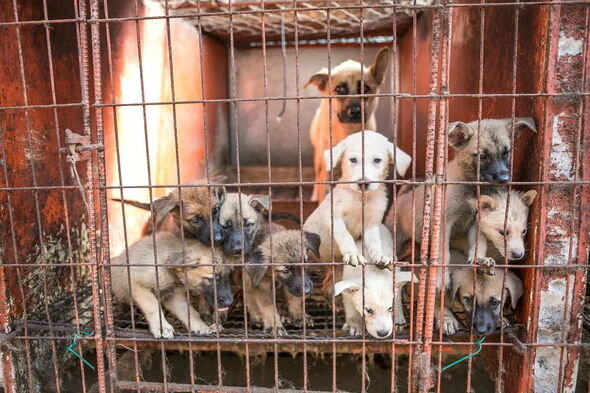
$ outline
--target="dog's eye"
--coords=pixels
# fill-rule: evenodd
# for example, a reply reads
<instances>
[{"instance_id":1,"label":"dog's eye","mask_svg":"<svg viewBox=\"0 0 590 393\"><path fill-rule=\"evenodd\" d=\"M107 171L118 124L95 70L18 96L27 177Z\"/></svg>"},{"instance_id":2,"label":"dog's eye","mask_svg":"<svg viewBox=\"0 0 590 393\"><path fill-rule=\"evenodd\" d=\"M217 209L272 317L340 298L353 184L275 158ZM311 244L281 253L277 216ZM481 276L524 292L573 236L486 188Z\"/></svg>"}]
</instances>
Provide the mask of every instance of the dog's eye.
<instances>
[{"instance_id":1,"label":"dog's eye","mask_svg":"<svg viewBox=\"0 0 590 393\"><path fill-rule=\"evenodd\" d=\"M357 158L353 158L355 157L349 159L349 161L353 164L357 164L358 161Z\"/></svg>"},{"instance_id":2,"label":"dog's eye","mask_svg":"<svg viewBox=\"0 0 590 393\"><path fill-rule=\"evenodd\" d=\"M339 95L344 95L348 94L348 88L346 84L340 84L342 85L338 85L335 89L335 92Z\"/></svg>"},{"instance_id":3,"label":"dog's eye","mask_svg":"<svg viewBox=\"0 0 590 393\"><path fill-rule=\"evenodd\" d=\"M500 301L497 299L491 299L489 303L489 305L491 308L495 308L499 306L500 305Z\"/></svg>"},{"instance_id":4,"label":"dog's eye","mask_svg":"<svg viewBox=\"0 0 590 393\"><path fill-rule=\"evenodd\" d=\"M213 277L204 277L205 280L210 283L213 283L214 279Z\"/></svg>"},{"instance_id":5,"label":"dog's eye","mask_svg":"<svg viewBox=\"0 0 590 393\"><path fill-rule=\"evenodd\" d=\"M226 229L228 229L232 228L232 224L231 221L228 221L224 224L221 225Z\"/></svg>"},{"instance_id":6,"label":"dog's eye","mask_svg":"<svg viewBox=\"0 0 590 393\"><path fill-rule=\"evenodd\" d=\"M486 154L485 153L481 153L479 156L480 160L486 160L488 158Z\"/></svg>"},{"instance_id":7,"label":"dog's eye","mask_svg":"<svg viewBox=\"0 0 590 393\"><path fill-rule=\"evenodd\" d=\"M280 270L280 272L284 274L288 274L290 272L290 268L288 267L286 267Z\"/></svg>"},{"instance_id":8,"label":"dog's eye","mask_svg":"<svg viewBox=\"0 0 590 393\"><path fill-rule=\"evenodd\" d=\"M505 231L501 229L500 230L499 228L498 233L503 236L505 235Z\"/></svg>"},{"instance_id":9,"label":"dog's eye","mask_svg":"<svg viewBox=\"0 0 590 393\"><path fill-rule=\"evenodd\" d=\"M523 228L522 235L523 236L527 234L527 228L525 228L524 230Z\"/></svg>"},{"instance_id":10,"label":"dog's eye","mask_svg":"<svg viewBox=\"0 0 590 393\"><path fill-rule=\"evenodd\" d=\"M469 305L473 305L473 297L464 297L464 299L465 303Z\"/></svg>"},{"instance_id":11,"label":"dog's eye","mask_svg":"<svg viewBox=\"0 0 590 393\"><path fill-rule=\"evenodd\" d=\"M376 158L373 160L374 164L378 164L382 162L382 159L380 158Z\"/></svg>"},{"instance_id":12,"label":"dog's eye","mask_svg":"<svg viewBox=\"0 0 590 393\"><path fill-rule=\"evenodd\" d=\"M212 214L215 215L217 215L219 212L219 208L220 207L216 206L212 209Z\"/></svg>"},{"instance_id":13,"label":"dog's eye","mask_svg":"<svg viewBox=\"0 0 590 393\"><path fill-rule=\"evenodd\" d=\"M372 315L374 311L373 310L372 308L365 308L366 313L370 315Z\"/></svg>"},{"instance_id":14,"label":"dog's eye","mask_svg":"<svg viewBox=\"0 0 590 393\"><path fill-rule=\"evenodd\" d=\"M392 306L391 308L390 306L388 309L388 313L389 311L391 313L393 310Z\"/></svg>"},{"instance_id":15,"label":"dog's eye","mask_svg":"<svg viewBox=\"0 0 590 393\"><path fill-rule=\"evenodd\" d=\"M245 228L249 228L253 226L253 222L246 220L245 219L243 224Z\"/></svg>"},{"instance_id":16,"label":"dog's eye","mask_svg":"<svg viewBox=\"0 0 590 393\"><path fill-rule=\"evenodd\" d=\"M502 158L507 158L509 156L510 152L510 150L505 150L507 151L504 151L502 155L504 157Z\"/></svg>"},{"instance_id":17,"label":"dog's eye","mask_svg":"<svg viewBox=\"0 0 590 393\"><path fill-rule=\"evenodd\" d=\"M361 91L361 83L359 80L358 85L358 93L361 94L370 94L371 90L369 86L365 82L363 91Z\"/></svg>"},{"instance_id":18,"label":"dog's eye","mask_svg":"<svg viewBox=\"0 0 590 393\"><path fill-rule=\"evenodd\" d=\"M203 216L199 214L197 215L196 215L191 218L191 222L197 224L195 223L199 223L203 220Z\"/></svg>"}]
</instances>

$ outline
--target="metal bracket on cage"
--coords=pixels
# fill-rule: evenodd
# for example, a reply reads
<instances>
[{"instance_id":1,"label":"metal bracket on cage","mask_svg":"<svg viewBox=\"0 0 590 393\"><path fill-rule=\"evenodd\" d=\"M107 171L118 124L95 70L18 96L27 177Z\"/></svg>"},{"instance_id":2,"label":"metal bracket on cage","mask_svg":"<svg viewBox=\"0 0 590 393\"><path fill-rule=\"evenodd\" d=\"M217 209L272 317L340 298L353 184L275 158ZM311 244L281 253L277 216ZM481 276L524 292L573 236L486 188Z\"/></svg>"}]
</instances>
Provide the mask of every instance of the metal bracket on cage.
<instances>
[{"instance_id":1,"label":"metal bracket on cage","mask_svg":"<svg viewBox=\"0 0 590 393\"><path fill-rule=\"evenodd\" d=\"M60 152L68 154L68 160L72 162L84 161L89 159L91 150L100 150L104 147L102 143L92 144L90 142L90 137L88 136L76 134L69 129L65 129L65 143L68 147L63 147L59 149Z\"/></svg>"}]
</instances>

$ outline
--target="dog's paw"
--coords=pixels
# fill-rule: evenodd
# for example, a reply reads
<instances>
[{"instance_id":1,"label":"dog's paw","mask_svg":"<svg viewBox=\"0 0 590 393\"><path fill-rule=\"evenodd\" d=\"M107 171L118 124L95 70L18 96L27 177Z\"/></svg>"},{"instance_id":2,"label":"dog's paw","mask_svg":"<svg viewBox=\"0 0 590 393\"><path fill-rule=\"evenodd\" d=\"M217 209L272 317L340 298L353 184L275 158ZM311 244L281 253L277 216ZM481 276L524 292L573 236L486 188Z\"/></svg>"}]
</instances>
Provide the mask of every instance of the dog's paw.
<instances>
[{"instance_id":1,"label":"dog's paw","mask_svg":"<svg viewBox=\"0 0 590 393\"><path fill-rule=\"evenodd\" d=\"M343 330L346 332L351 336L361 336L362 334L362 327L361 325L354 322L346 322L343 326Z\"/></svg>"},{"instance_id":2,"label":"dog's paw","mask_svg":"<svg viewBox=\"0 0 590 393\"><path fill-rule=\"evenodd\" d=\"M380 255L373 258L373 262L377 264L378 267L384 267L392 265L395 259L391 256Z\"/></svg>"},{"instance_id":3,"label":"dog's paw","mask_svg":"<svg viewBox=\"0 0 590 393\"><path fill-rule=\"evenodd\" d=\"M164 338L168 339L173 338L174 334L174 329L164 318L162 321L162 327L158 326L150 328L151 333L152 333L155 338Z\"/></svg>"},{"instance_id":4,"label":"dog's paw","mask_svg":"<svg viewBox=\"0 0 590 393\"><path fill-rule=\"evenodd\" d=\"M460 328L460 325L458 320L453 316L449 316L445 315L443 318L442 323L443 333L448 336L455 334ZM438 329L441 326L437 326Z\"/></svg>"},{"instance_id":5,"label":"dog's paw","mask_svg":"<svg viewBox=\"0 0 590 393\"><path fill-rule=\"evenodd\" d=\"M511 324L509 320L505 317L503 317L501 322L502 326L502 328L506 328L510 326L511 326Z\"/></svg>"},{"instance_id":6,"label":"dog's paw","mask_svg":"<svg viewBox=\"0 0 590 393\"><path fill-rule=\"evenodd\" d=\"M315 326L313 320L309 314L305 314L305 318L304 319L301 315L286 317L282 317L281 322L286 325L291 325L295 327L302 328L303 326L303 320L305 319L305 323L306 327L311 327Z\"/></svg>"},{"instance_id":7,"label":"dog's paw","mask_svg":"<svg viewBox=\"0 0 590 393\"><path fill-rule=\"evenodd\" d=\"M265 326L263 330L265 334L270 334L274 335L276 333L277 336L283 336L287 335L287 332L285 328L281 325L276 325L278 326Z\"/></svg>"},{"instance_id":8,"label":"dog's paw","mask_svg":"<svg viewBox=\"0 0 590 393\"><path fill-rule=\"evenodd\" d=\"M398 333L402 332L408 327L408 323L404 320L404 322L395 322L395 329L396 333Z\"/></svg>"},{"instance_id":9,"label":"dog's paw","mask_svg":"<svg viewBox=\"0 0 590 393\"><path fill-rule=\"evenodd\" d=\"M343 259L344 263L352 265L352 266L365 265L365 259L362 255L358 254L344 254Z\"/></svg>"},{"instance_id":10,"label":"dog's paw","mask_svg":"<svg viewBox=\"0 0 590 393\"><path fill-rule=\"evenodd\" d=\"M194 334L199 335L208 335L214 333L217 329L215 324L208 325L201 321L200 323L195 323L191 324L191 330Z\"/></svg>"}]
</instances>

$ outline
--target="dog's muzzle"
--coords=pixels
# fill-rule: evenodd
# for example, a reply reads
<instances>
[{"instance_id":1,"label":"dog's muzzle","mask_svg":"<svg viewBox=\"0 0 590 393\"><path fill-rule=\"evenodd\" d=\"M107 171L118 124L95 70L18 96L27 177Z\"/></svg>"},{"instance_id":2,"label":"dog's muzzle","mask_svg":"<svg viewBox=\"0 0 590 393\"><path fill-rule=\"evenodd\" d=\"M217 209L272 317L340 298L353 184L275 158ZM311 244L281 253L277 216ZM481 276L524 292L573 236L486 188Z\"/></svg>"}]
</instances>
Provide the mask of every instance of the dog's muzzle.
<instances>
[{"instance_id":1,"label":"dog's muzzle","mask_svg":"<svg viewBox=\"0 0 590 393\"><path fill-rule=\"evenodd\" d=\"M342 110L338 114L338 118L341 123L362 123L362 109L360 103L352 103L348 105ZM367 117L365 112L365 118Z\"/></svg>"}]
</instances>

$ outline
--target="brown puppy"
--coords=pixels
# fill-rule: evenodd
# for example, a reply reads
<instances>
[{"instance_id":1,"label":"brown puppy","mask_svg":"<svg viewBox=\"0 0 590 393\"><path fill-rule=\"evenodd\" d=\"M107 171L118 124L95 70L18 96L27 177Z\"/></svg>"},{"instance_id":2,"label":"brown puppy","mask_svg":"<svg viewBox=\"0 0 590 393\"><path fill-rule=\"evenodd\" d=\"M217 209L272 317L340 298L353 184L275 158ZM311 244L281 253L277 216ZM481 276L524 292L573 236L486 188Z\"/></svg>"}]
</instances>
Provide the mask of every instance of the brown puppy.
<instances>
[{"instance_id":1,"label":"brown puppy","mask_svg":"<svg viewBox=\"0 0 590 393\"><path fill-rule=\"evenodd\" d=\"M275 306L273 290L273 273L269 267L274 271L275 291L282 291L286 301L290 321L296 324L301 324L304 318L303 309L303 297L310 294L313 288L313 284L308 274L306 267L293 265L308 261L308 251L319 257L320 238L317 234L295 230L281 230L272 233L259 247L257 251L249 259L245 268L248 274L244 279L246 294L246 304L251 322L262 323L264 331L275 331L279 335L287 334L282 324L282 319ZM307 319L308 324L312 321Z\"/></svg>"},{"instance_id":2,"label":"brown puppy","mask_svg":"<svg viewBox=\"0 0 590 393\"><path fill-rule=\"evenodd\" d=\"M445 307L443 321L443 330L445 334L452 335L459 329L460 325L452 310L465 312L468 326L473 328L475 333L479 335L488 335L494 332L500 323L507 323L507 321L500 321L500 315L506 301L509 297L511 307L515 309L518 301L524 292L522 282L514 273L507 271L505 279L505 285L503 289L503 269L497 268L494 275L479 273L474 274L471 267L453 269L451 275L452 284L445 301Z\"/></svg>"},{"instance_id":3,"label":"brown puppy","mask_svg":"<svg viewBox=\"0 0 590 393\"><path fill-rule=\"evenodd\" d=\"M375 130L376 126L374 115L377 104L377 97L349 97L349 95L368 94L377 94L382 83L389 64L389 50L386 46L380 50L376 56L374 64L367 68L357 61L348 60L333 68L329 76L328 69L324 68L312 75L305 86L314 85L323 95L340 96L334 99L324 98L313 119L310 130L310 136L314 151L314 163L315 181L327 181L327 171L323 155L324 151L334 146L348 136L364 129ZM315 184L313 190L312 201L321 201L325 194L325 185ZM330 146L330 131L332 131L332 143ZM361 85L361 77L364 83L363 89Z\"/></svg>"},{"instance_id":4,"label":"brown puppy","mask_svg":"<svg viewBox=\"0 0 590 393\"><path fill-rule=\"evenodd\" d=\"M155 249L153 236L144 237L134 244L125 252L110 260L113 293L118 300L123 302L132 299L144 314L154 337L172 338L175 330L164 316L160 302L184 324L197 334L211 334L214 328L205 324L198 313L192 306L186 296L186 288L200 295L213 307L217 307L220 311L226 309L233 301L233 295L230 288L229 279L230 267L222 265L221 255L195 239L189 238L184 239L184 247L181 239L174 234L162 232L155 235ZM127 265L155 265L153 266L125 266ZM184 266L165 266L179 264Z\"/></svg>"},{"instance_id":5,"label":"brown puppy","mask_svg":"<svg viewBox=\"0 0 590 393\"><path fill-rule=\"evenodd\" d=\"M224 186L208 188L200 182L191 182L182 187L180 195L176 188L164 197L154 200L152 204L129 200L121 200L125 203L145 210L149 210L155 213L156 228L169 213L172 217L177 228L182 228L185 237L192 237L207 245L211 245L211 232L215 244L219 245L223 240L223 232L219 222L219 210L225 199L226 191ZM112 199L117 202L122 199Z\"/></svg>"},{"instance_id":6,"label":"brown puppy","mask_svg":"<svg viewBox=\"0 0 590 393\"><path fill-rule=\"evenodd\" d=\"M477 181L477 166L479 160L479 180L503 185L511 179L511 170L510 166L512 119L484 119L479 122L479 151L478 147L478 121L467 123L458 122L450 123L448 129L449 144L455 151L455 157L447 166L447 181ZM476 197L476 186L465 184L449 184L446 188L446 221L444 231L440 237L439 256L445 255L444 263L448 264L450 258L449 245L451 238L466 235L473 224L475 216L473 209L467 201ZM416 242L420 243L423 218L424 186L419 186L414 189L415 205L415 218L412 213L412 193L410 187L401 187L396 202L396 217L394 217L392 208L386 218L386 225L391 229L396 220L396 238L398 249L402 249L405 242L411 239L413 226L415 226ZM537 132L533 118L514 118L514 139L527 129ZM494 187L482 187L482 193L489 194L494 192ZM450 284L448 273L444 280L448 288ZM439 277L439 288L441 282Z\"/></svg>"}]
</instances>

